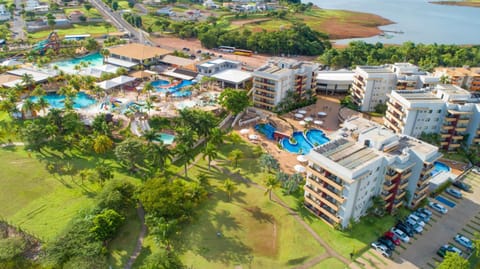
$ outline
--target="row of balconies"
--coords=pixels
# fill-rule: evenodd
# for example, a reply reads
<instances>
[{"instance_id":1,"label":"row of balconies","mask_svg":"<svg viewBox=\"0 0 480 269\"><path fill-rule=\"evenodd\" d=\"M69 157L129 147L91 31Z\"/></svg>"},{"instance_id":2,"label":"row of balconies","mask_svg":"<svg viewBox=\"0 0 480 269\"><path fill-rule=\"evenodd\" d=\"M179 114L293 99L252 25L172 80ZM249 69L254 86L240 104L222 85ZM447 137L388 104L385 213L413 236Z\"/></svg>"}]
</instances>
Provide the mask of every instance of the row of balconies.
<instances>
[{"instance_id":1,"label":"row of balconies","mask_svg":"<svg viewBox=\"0 0 480 269\"><path fill-rule=\"evenodd\" d=\"M313 168L309 166L308 165L307 170L308 172L312 173L312 175L326 182L327 183L340 191L342 191L344 186L342 180L340 180L332 178L334 176L332 175L326 176L324 173L320 172Z\"/></svg>"},{"instance_id":2,"label":"row of balconies","mask_svg":"<svg viewBox=\"0 0 480 269\"><path fill-rule=\"evenodd\" d=\"M321 183L309 178L307 178L307 183L309 183L311 184L320 191L328 195L334 199L340 204L342 204L345 200L341 195L339 191L329 185L325 183L322 185ZM329 186L330 188L327 187Z\"/></svg>"},{"instance_id":3,"label":"row of balconies","mask_svg":"<svg viewBox=\"0 0 480 269\"><path fill-rule=\"evenodd\" d=\"M324 208L309 197L305 196L305 199L307 203L308 203L320 212L327 216L327 217L335 223L339 223L340 222L340 218L330 212L326 209Z\"/></svg>"}]
</instances>

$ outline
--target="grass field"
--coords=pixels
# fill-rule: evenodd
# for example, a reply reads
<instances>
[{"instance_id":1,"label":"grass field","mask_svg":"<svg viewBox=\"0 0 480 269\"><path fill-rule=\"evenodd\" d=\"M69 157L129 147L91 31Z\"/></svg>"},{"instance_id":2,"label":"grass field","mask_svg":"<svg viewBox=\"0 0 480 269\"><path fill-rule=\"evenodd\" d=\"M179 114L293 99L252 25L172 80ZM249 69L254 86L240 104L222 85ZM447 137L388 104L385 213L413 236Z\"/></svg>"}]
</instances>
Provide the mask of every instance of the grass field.
<instances>
[{"instance_id":1,"label":"grass field","mask_svg":"<svg viewBox=\"0 0 480 269\"><path fill-rule=\"evenodd\" d=\"M100 18L102 17L98 10L94 8L92 8L88 11L82 6L83 7L69 8L64 8L64 12L67 17L71 12L72 12L77 10L82 12L87 18Z\"/></svg>"},{"instance_id":2,"label":"grass field","mask_svg":"<svg viewBox=\"0 0 480 269\"><path fill-rule=\"evenodd\" d=\"M59 36L71 35L86 34L90 34L93 36L107 34L107 30L103 23L96 23L94 24L90 23L88 24L73 24L71 28L63 29L55 29ZM50 34L51 30L46 30L33 33L29 33L28 36L34 39L39 39L46 38ZM108 31L112 32L114 28L112 25Z\"/></svg>"},{"instance_id":3,"label":"grass field","mask_svg":"<svg viewBox=\"0 0 480 269\"><path fill-rule=\"evenodd\" d=\"M342 262L335 258L329 258L324 260L312 267L310 268L313 269L345 269L346 267Z\"/></svg>"},{"instance_id":4,"label":"grass field","mask_svg":"<svg viewBox=\"0 0 480 269\"><path fill-rule=\"evenodd\" d=\"M136 245L136 241L140 232L141 228L141 223L137 215L136 210L132 209L128 214L125 223L118 232L115 238L109 244L108 249L110 254L109 259L109 264L114 268L120 269L124 267L134 249Z\"/></svg>"},{"instance_id":5,"label":"grass field","mask_svg":"<svg viewBox=\"0 0 480 269\"><path fill-rule=\"evenodd\" d=\"M76 169L94 167L95 159L87 159L80 157L63 159L48 152L43 155L26 152L22 147L0 148L0 157L2 161L0 165L0 205L0 216L12 224L20 227L46 241L50 240L60 233L77 213L94 205L94 195L99 189L98 185L86 182L82 185L78 177L71 178L70 176L49 173L46 168L48 161L62 162L69 161ZM115 172L115 178L128 178L128 177Z\"/></svg>"},{"instance_id":6,"label":"grass field","mask_svg":"<svg viewBox=\"0 0 480 269\"><path fill-rule=\"evenodd\" d=\"M189 171L189 175L192 179L199 173L205 173L209 175L212 188L212 195L198 210L197 219L183 230L181 236L176 240L175 247L186 266L193 266L197 268L232 268L238 265L255 268L284 268L299 265L321 254L325 251L297 221L283 208L276 203L269 200L262 190L241 181L237 178L229 177L236 183L238 188L233 195L232 201L228 201L226 193L222 190L223 183L229 173L233 171L229 161L225 161L225 156L233 147L241 149L245 156L239 163L240 168L234 172L247 176L255 174L259 177L266 177L256 166L249 147L242 143L228 143L220 148L221 153L218 164L221 170L213 169L208 172L206 161L202 160ZM151 238L145 241L145 246L141 260L157 249ZM217 235L219 231L221 235Z\"/></svg>"}]
</instances>

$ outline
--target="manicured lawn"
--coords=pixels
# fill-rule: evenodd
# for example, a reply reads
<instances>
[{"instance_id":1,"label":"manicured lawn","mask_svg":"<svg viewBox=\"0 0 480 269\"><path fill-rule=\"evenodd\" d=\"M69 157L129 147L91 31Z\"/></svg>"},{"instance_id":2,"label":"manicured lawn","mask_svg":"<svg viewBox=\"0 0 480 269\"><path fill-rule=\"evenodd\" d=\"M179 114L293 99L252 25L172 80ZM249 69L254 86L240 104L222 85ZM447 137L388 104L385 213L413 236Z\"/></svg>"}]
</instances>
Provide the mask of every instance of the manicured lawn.
<instances>
[{"instance_id":1,"label":"manicured lawn","mask_svg":"<svg viewBox=\"0 0 480 269\"><path fill-rule=\"evenodd\" d=\"M342 262L335 258L329 258L324 260L312 267L310 268L313 269L345 269L346 267Z\"/></svg>"},{"instance_id":2,"label":"manicured lawn","mask_svg":"<svg viewBox=\"0 0 480 269\"><path fill-rule=\"evenodd\" d=\"M210 178L212 196L198 209L197 216L193 223L185 227L175 243L175 247L185 265L197 268L231 268L237 265L242 265L245 269L251 264L251 268L278 268L295 267L321 254L325 251L310 235L284 208L269 200L262 190L241 181L235 177L230 178L237 184L237 188L230 202L222 187L228 173L233 171L229 161L225 161L225 154L233 147L232 143L227 143L220 148L221 154L219 161L220 171L214 168L209 173L206 162L202 160L189 171L189 177L195 178L198 173L206 173ZM242 149L246 157L239 162L239 173L246 176L255 174L260 177L265 177L256 166L249 147L242 143L236 143L234 147ZM156 251L157 247L150 237L144 244L144 250L140 260L144 259L149 253Z\"/></svg>"},{"instance_id":3,"label":"manicured lawn","mask_svg":"<svg viewBox=\"0 0 480 269\"><path fill-rule=\"evenodd\" d=\"M86 182L81 185L79 177L74 177L73 182L70 176L49 173L46 168L48 161L60 162L65 161L71 162L72 166L78 169L95 167L95 159L87 159L81 156L66 160L62 159L48 152L43 155L33 153L29 155L22 147L0 149L0 190L0 216L12 224L20 227L46 241L53 239L64 229L72 218L79 212L94 205L94 196L99 189L99 185ZM130 178L119 173L115 173L115 178Z\"/></svg>"},{"instance_id":4,"label":"manicured lawn","mask_svg":"<svg viewBox=\"0 0 480 269\"><path fill-rule=\"evenodd\" d=\"M120 229L117 234L114 240L110 241L108 249L110 254L109 259L109 264L114 268L124 268L124 267L135 247L137 239L141 229L141 223L138 217L136 210L132 208L129 212L126 220L124 225Z\"/></svg>"},{"instance_id":5,"label":"manicured lawn","mask_svg":"<svg viewBox=\"0 0 480 269\"><path fill-rule=\"evenodd\" d=\"M103 24L97 23L95 24L73 24L71 28L65 29L56 29L57 33L61 36L68 35L86 34L90 34L93 36L98 35L107 34L107 30L104 26ZM34 33L30 33L29 36L30 36L34 39L38 39L45 38L49 35L51 31L49 30L44 30L46 31L41 31ZM111 33L112 32L113 26L109 29Z\"/></svg>"},{"instance_id":6,"label":"manicured lawn","mask_svg":"<svg viewBox=\"0 0 480 269\"><path fill-rule=\"evenodd\" d=\"M69 8L64 8L64 12L67 16L72 12L78 10L82 12L87 18L100 18L102 17L98 10L94 8L92 8L88 11L82 6L83 7Z\"/></svg>"}]
</instances>

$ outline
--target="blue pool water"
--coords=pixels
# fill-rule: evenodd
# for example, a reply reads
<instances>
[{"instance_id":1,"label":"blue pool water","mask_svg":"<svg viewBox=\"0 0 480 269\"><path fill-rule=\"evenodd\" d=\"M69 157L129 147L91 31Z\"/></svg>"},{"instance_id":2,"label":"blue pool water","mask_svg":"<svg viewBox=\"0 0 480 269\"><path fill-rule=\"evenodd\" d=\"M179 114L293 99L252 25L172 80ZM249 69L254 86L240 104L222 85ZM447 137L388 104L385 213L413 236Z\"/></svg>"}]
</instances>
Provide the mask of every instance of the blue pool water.
<instances>
[{"instance_id":1,"label":"blue pool water","mask_svg":"<svg viewBox=\"0 0 480 269\"><path fill-rule=\"evenodd\" d=\"M440 173L441 172L448 172L450 171L450 167L443 163L439 162L434 162L434 168L431 173L431 175L432 177Z\"/></svg>"},{"instance_id":2,"label":"blue pool water","mask_svg":"<svg viewBox=\"0 0 480 269\"><path fill-rule=\"evenodd\" d=\"M72 106L76 109L79 109L88 107L98 102L93 98L87 94L83 92L79 92L73 99L74 105ZM65 99L65 95L52 94L48 94L43 98L45 98L48 103L49 103L51 108L56 108L60 109L65 107L64 103ZM35 96L28 98L34 102L37 102L39 98Z\"/></svg>"},{"instance_id":3,"label":"blue pool water","mask_svg":"<svg viewBox=\"0 0 480 269\"><path fill-rule=\"evenodd\" d=\"M440 202L452 208L456 206L457 205L453 202L441 196L437 196L435 199Z\"/></svg>"},{"instance_id":4,"label":"blue pool water","mask_svg":"<svg viewBox=\"0 0 480 269\"><path fill-rule=\"evenodd\" d=\"M315 146L324 144L330 140L325 136L325 135L323 131L315 129L311 129L306 132L306 137L311 144Z\"/></svg>"},{"instance_id":5,"label":"blue pool water","mask_svg":"<svg viewBox=\"0 0 480 269\"><path fill-rule=\"evenodd\" d=\"M270 124L266 123L268 124L257 124L255 127L256 130L261 133L265 135L268 139L273 140L274 138L274 133L276 129L275 127Z\"/></svg>"},{"instance_id":6,"label":"blue pool water","mask_svg":"<svg viewBox=\"0 0 480 269\"><path fill-rule=\"evenodd\" d=\"M159 134L156 139L157 141L161 141L166 145L171 145L173 142L175 138L175 136L170 134L163 133L159 133Z\"/></svg>"},{"instance_id":7,"label":"blue pool water","mask_svg":"<svg viewBox=\"0 0 480 269\"><path fill-rule=\"evenodd\" d=\"M283 148L288 151L294 153L301 154L305 154L309 153L311 149L315 146L324 144L328 142L329 140L321 130L311 129L306 132L306 135L299 131L293 133L292 136L296 141L293 145L288 138L283 138L280 142Z\"/></svg>"},{"instance_id":8,"label":"blue pool water","mask_svg":"<svg viewBox=\"0 0 480 269\"><path fill-rule=\"evenodd\" d=\"M182 91L181 89L188 86L193 85L191 84L195 83L189 80L183 80L177 85L167 88L163 88L160 86L164 86L170 84L170 82L165 80L157 80L152 82L152 86L155 87L157 92L161 92L165 93L168 92L172 95L170 96L179 97L186 97L191 95L191 91L190 90L186 90Z\"/></svg>"},{"instance_id":9,"label":"blue pool water","mask_svg":"<svg viewBox=\"0 0 480 269\"><path fill-rule=\"evenodd\" d=\"M51 65L56 65L61 70L67 73L76 73L75 66L83 62L87 63L89 68L90 67L95 67L104 65L103 64L103 56L99 53L94 53L96 54L91 54L83 57L77 58L72 58L72 59L55 62Z\"/></svg>"}]
</instances>

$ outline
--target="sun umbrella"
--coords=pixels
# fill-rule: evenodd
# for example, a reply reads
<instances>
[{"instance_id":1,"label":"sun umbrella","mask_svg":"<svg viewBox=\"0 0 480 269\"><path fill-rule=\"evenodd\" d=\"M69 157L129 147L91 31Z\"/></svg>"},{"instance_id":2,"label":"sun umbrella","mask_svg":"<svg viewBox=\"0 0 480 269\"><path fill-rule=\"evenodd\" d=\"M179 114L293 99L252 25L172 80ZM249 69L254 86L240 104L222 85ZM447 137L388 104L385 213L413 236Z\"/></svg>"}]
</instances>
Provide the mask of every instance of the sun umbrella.
<instances>
[{"instance_id":1,"label":"sun umbrella","mask_svg":"<svg viewBox=\"0 0 480 269\"><path fill-rule=\"evenodd\" d=\"M294 166L294 170L299 173L304 173L306 172L306 168L304 166L300 165L299 166L298 164Z\"/></svg>"},{"instance_id":2,"label":"sun umbrella","mask_svg":"<svg viewBox=\"0 0 480 269\"><path fill-rule=\"evenodd\" d=\"M303 118L304 117L303 114L300 114L298 113L294 115L296 118Z\"/></svg>"},{"instance_id":3,"label":"sun umbrella","mask_svg":"<svg viewBox=\"0 0 480 269\"><path fill-rule=\"evenodd\" d=\"M258 136L253 134L252 134L247 137L251 140L257 140L258 138Z\"/></svg>"},{"instance_id":4,"label":"sun umbrella","mask_svg":"<svg viewBox=\"0 0 480 269\"><path fill-rule=\"evenodd\" d=\"M297 155L297 160L302 163L304 163L308 161L305 157L304 155L299 155L298 157Z\"/></svg>"},{"instance_id":5,"label":"sun umbrella","mask_svg":"<svg viewBox=\"0 0 480 269\"><path fill-rule=\"evenodd\" d=\"M322 125L323 123L323 121L317 120L316 121L315 119L314 124L318 125Z\"/></svg>"},{"instance_id":6,"label":"sun umbrella","mask_svg":"<svg viewBox=\"0 0 480 269\"><path fill-rule=\"evenodd\" d=\"M304 121L299 121L299 124L302 125L306 125L306 122Z\"/></svg>"},{"instance_id":7,"label":"sun umbrella","mask_svg":"<svg viewBox=\"0 0 480 269\"><path fill-rule=\"evenodd\" d=\"M302 114L306 114L308 112L305 110L299 110L298 113Z\"/></svg>"},{"instance_id":8,"label":"sun umbrella","mask_svg":"<svg viewBox=\"0 0 480 269\"><path fill-rule=\"evenodd\" d=\"M248 134L249 133L249 129L241 129L240 132L240 134Z\"/></svg>"},{"instance_id":9,"label":"sun umbrella","mask_svg":"<svg viewBox=\"0 0 480 269\"><path fill-rule=\"evenodd\" d=\"M325 116L328 114L325 112L318 112L317 115L320 116Z\"/></svg>"},{"instance_id":10,"label":"sun umbrella","mask_svg":"<svg viewBox=\"0 0 480 269\"><path fill-rule=\"evenodd\" d=\"M306 122L310 122L313 121L313 118L311 117L307 117L304 119Z\"/></svg>"}]
</instances>

